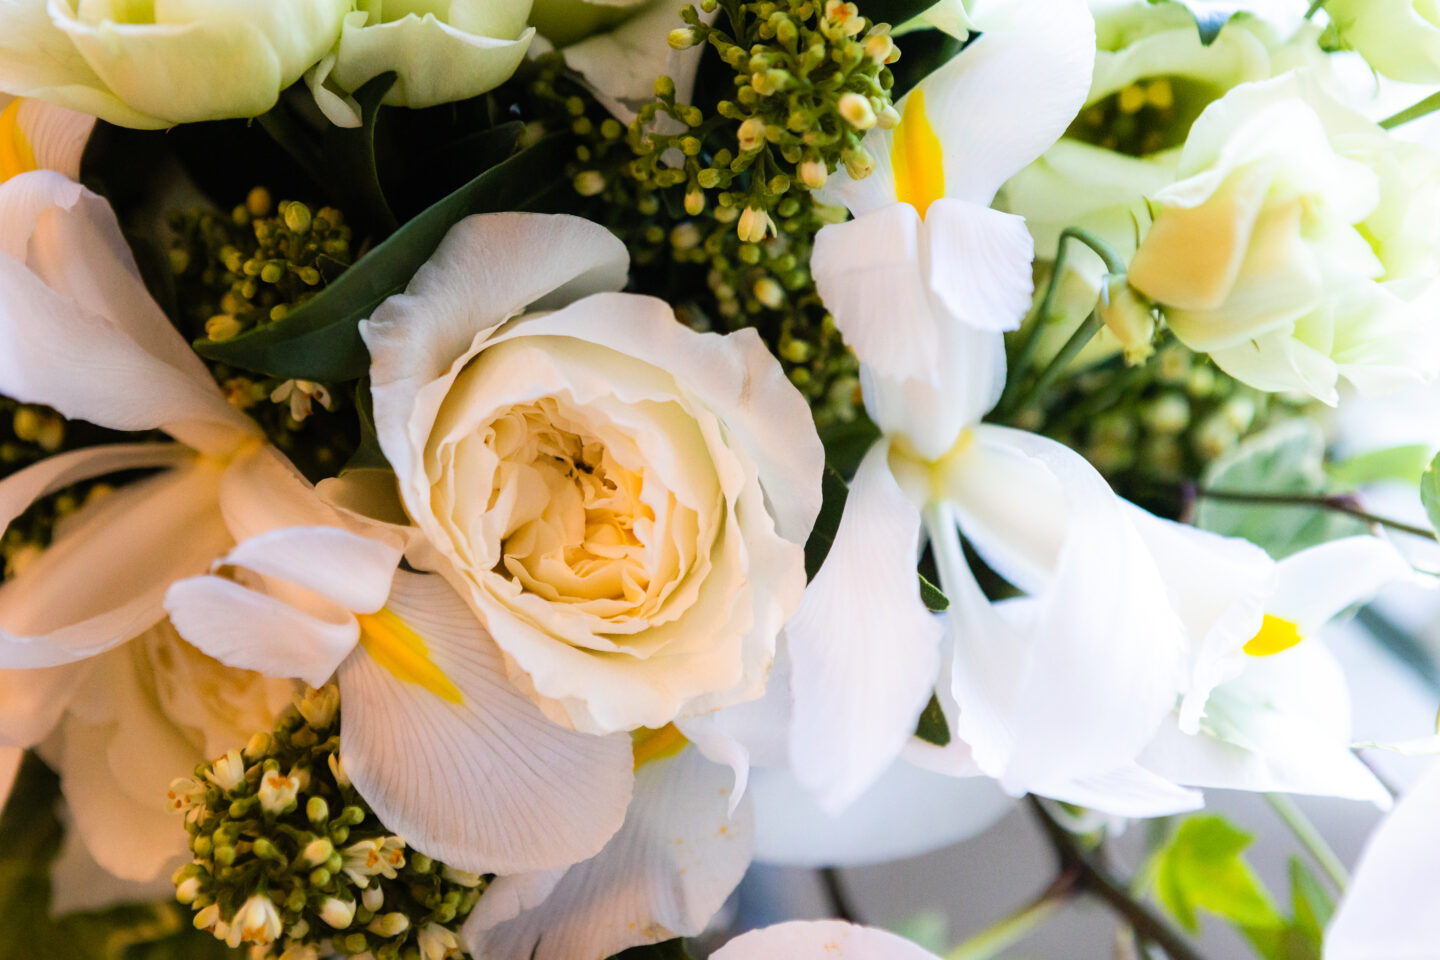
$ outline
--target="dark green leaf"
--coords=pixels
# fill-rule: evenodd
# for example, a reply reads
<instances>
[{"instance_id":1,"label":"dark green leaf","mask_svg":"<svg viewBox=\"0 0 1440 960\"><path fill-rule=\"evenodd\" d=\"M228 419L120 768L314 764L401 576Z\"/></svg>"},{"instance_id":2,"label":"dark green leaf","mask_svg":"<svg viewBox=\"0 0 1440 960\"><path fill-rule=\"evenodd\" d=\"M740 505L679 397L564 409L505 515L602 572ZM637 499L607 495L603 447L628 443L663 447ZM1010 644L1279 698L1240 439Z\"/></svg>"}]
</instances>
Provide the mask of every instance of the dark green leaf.
<instances>
[{"instance_id":1,"label":"dark green leaf","mask_svg":"<svg viewBox=\"0 0 1440 960\"><path fill-rule=\"evenodd\" d=\"M399 226L382 189L375 154L375 130L383 99L397 80L398 74L390 71L372 78L355 92L354 97L361 110L361 125L357 128L348 129L327 125L325 137L325 161L330 180L342 194L338 205L353 219L360 220L382 237L391 235Z\"/></svg>"},{"instance_id":2,"label":"dark green leaf","mask_svg":"<svg viewBox=\"0 0 1440 960\"><path fill-rule=\"evenodd\" d=\"M943 747L951 742L951 732L937 695L933 695L920 716L915 733L918 738L934 745Z\"/></svg>"},{"instance_id":3,"label":"dark green leaf","mask_svg":"<svg viewBox=\"0 0 1440 960\"><path fill-rule=\"evenodd\" d=\"M1319 426L1309 420L1298 419L1281 423L1243 441L1237 447L1211 464L1202 478L1201 488L1208 490L1253 493L1319 496L1325 492L1324 441ZM1280 559L1304 548L1346 536L1364 534L1365 528L1361 521L1322 508L1304 505L1226 501L1201 497L1195 513L1195 525L1214 532L1249 539Z\"/></svg>"},{"instance_id":4,"label":"dark green leaf","mask_svg":"<svg viewBox=\"0 0 1440 960\"><path fill-rule=\"evenodd\" d=\"M321 293L281 319L226 341L199 340L194 347L202 356L274 377L307 379L333 383L357 379L368 371L368 355L358 332L358 323L390 295L403 291L417 269L431 256L450 227L468 215L485 212L532 209L561 181L573 147L568 137L549 137L480 174L464 186L419 214L363 257Z\"/></svg>"},{"instance_id":5,"label":"dark green leaf","mask_svg":"<svg viewBox=\"0 0 1440 960\"><path fill-rule=\"evenodd\" d=\"M1347 490L1376 482L1393 481L1415 484L1431 460L1435 450L1425 443L1390 447L1364 453L1326 466L1326 471L1333 484L1340 489Z\"/></svg>"},{"instance_id":6,"label":"dark green leaf","mask_svg":"<svg viewBox=\"0 0 1440 960\"><path fill-rule=\"evenodd\" d=\"M861 14L869 18L875 23L886 23L892 26L898 26L907 22L936 4L936 0L861 0L858 4Z\"/></svg>"},{"instance_id":7,"label":"dark green leaf","mask_svg":"<svg viewBox=\"0 0 1440 960\"><path fill-rule=\"evenodd\" d=\"M819 435L825 450L826 463L842 477L852 477L866 453L881 435L880 431L868 417L862 413L851 421L832 423L819 430Z\"/></svg>"},{"instance_id":8,"label":"dark green leaf","mask_svg":"<svg viewBox=\"0 0 1440 960\"><path fill-rule=\"evenodd\" d=\"M1440 455L1437 455L1428 468L1421 476L1420 487L1421 499L1432 527L1440 532Z\"/></svg>"},{"instance_id":9,"label":"dark green leaf","mask_svg":"<svg viewBox=\"0 0 1440 960\"><path fill-rule=\"evenodd\" d=\"M609 960L693 960L686 947L684 940L678 938L654 944L641 946L632 948L614 956Z\"/></svg>"},{"instance_id":10,"label":"dark green leaf","mask_svg":"<svg viewBox=\"0 0 1440 960\"><path fill-rule=\"evenodd\" d=\"M905 34L897 39L897 44L902 50L903 55L891 68L895 83L891 91L892 98L897 101L928 75L958 54L979 35L974 33L965 42L939 29L927 29Z\"/></svg>"},{"instance_id":11,"label":"dark green leaf","mask_svg":"<svg viewBox=\"0 0 1440 960\"><path fill-rule=\"evenodd\" d=\"M807 579L814 579L828 554L839 526L848 492L846 483L837 472L827 466L822 479L822 506L805 548Z\"/></svg>"},{"instance_id":12,"label":"dark green leaf","mask_svg":"<svg viewBox=\"0 0 1440 960\"><path fill-rule=\"evenodd\" d=\"M366 469L392 469L390 464L379 444L377 432L374 424L373 401L369 387L369 377L361 380L356 386L355 407L360 429L360 440L357 448L340 472L342 476L350 471Z\"/></svg>"},{"instance_id":13,"label":"dark green leaf","mask_svg":"<svg viewBox=\"0 0 1440 960\"><path fill-rule=\"evenodd\" d=\"M940 612L946 610L949 605L948 597L936 586L929 581L924 575L919 574L921 600L931 612Z\"/></svg>"}]
</instances>

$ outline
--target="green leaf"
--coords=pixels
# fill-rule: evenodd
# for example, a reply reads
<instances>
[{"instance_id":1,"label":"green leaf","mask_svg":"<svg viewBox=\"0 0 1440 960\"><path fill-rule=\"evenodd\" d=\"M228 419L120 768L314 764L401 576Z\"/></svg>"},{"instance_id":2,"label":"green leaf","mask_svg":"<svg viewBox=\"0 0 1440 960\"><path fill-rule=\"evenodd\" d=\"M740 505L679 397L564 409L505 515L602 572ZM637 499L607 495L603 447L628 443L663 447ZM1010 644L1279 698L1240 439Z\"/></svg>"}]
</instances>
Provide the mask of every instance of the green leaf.
<instances>
[{"instance_id":1,"label":"green leaf","mask_svg":"<svg viewBox=\"0 0 1440 960\"><path fill-rule=\"evenodd\" d=\"M848 493L848 485L834 469L827 465L822 478L822 503L820 512L805 547L807 579L813 580L827 557L839 527ZM923 576L917 572L920 585L920 596L927 609L936 612L945 610L950 603L942 591Z\"/></svg>"},{"instance_id":2,"label":"green leaf","mask_svg":"<svg viewBox=\"0 0 1440 960\"><path fill-rule=\"evenodd\" d=\"M880 429L863 412L851 421L832 423L818 430L824 448L827 465L843 477L853 476L870 447L881 437Z\"/></svg>"},{"instance_id":3,"label":"green leaf","mask_svg":"<svg viewBox=\"0 0 1440 960\"><path fill-rule=\"evenodd\" d=\"M1390 447L1363 453L1342 461L1328 464L1325 469L1333 485L1338 489L1347 490L1378 482L1393 481L1415 484L1430 462L1435 451L1430 445L1415 444Z\"/></svg>"},{"instance_id":4,"label":"green leaf","mask_svg":"<svg viewBox=\"0 0 1440 960\"><path fill-rule=\"evenodd\" d=\"M614 956L609 960L693 960L685 945L684 940L678 938L658 943L635 947Z\"/></svg>"},{"instance_id":5,"label":"green leaf","mask_svg":"<svg viewBox=\"0 0 1440 960\"><path fill-rule=\"evenodd\" d=\"M349 129L326 125L324 154L329 180L341 193L340 208L356 218L361 218L385 237L392 233L399 227L381 186L375 152L375 130L383 99L397 80L398 73L390 71L370 79L355 92L354 97L361 110L361 126Z\"/></svg>"},{"instance_id":6,"label":"green leaf","mask_svg":"<svg viewBox=\"0 0 1440 960\"><path fill-rule=\"evenodd\" d=\"M950 743L951 735L948 723L937 695L933 694L919 718L915 734L918 738L934 745L943 747Z\"/></svg>"},{"instance_id":7,"label":"green leaf","mask_svg":"<svg viewBox=\"0 0 1440 960\"><path fill-rule=\"evenodd\" d=\"M368 377L363 379L356 385L355 406L360 428L360 440L356 450L339 472L343 475L355 470L378 469L391 469L391 465L382 450L374 422L373 402Z\"/></svg>"},{"instance_id":8,"label":"green leaf","mask_svg":"<svg viewBox=\"0 0 1440 960\"><path fill-rule=\"evenodd\" d=\"M388 297L403 290L419 267L432 255L449 229L460 220L475 213L531 209L559 184L573 148L568 136L549 137L484 171L459 189L429 207L364 256L321 293L281 319L225 341L197 340L194 348L204 357L274 377L307 379L333 383L357 379L368 371L368 356L357 325Z\"/></svg>"},{"instance_id":9,"label":"green leaf","mask_svg":"<svg viewBox=\"0 0 1440 960\"><path fill-rule=\"evenodd\" d=\"M1243 856L1254 838L1219 816L1199 815L1185 820L1168 843L1158 852L1155 873L1157 892L1164 907L1191 933L1199 931L1198 910L1221 917L1243 931L1273 934L1286 926L1286 921Z\"/></svg>"},{"instance_id":10,"label":"green leaf","mask_svg":"<svg viewBox=\"0 0 1440 960\"><path fill-rule=\"evenodd\" d=\"M805 547L807 580L814 579L828 554L839 526L848 492L848 486L836 471L827 466L822 477L822 503L820 512Z\"/></svg>"},{"instance_id":11,"label":"green leaf","mask_svg":"<svg viewBox=\"0 0 1440 960\"><path fill-rule=\"evenodd\" d=\"M894 27L907 22L935 5L938 0L859 0L858 6L861 13L875 23L886 23Z\"/></svg>"},{"instance_id":12,"label":"green leaf","mask_svg":"<svg viewBox=\"0 0 1440 960\"><path fill-rule=\"evenodd\" d=\"M1421 476L1420 485L1420 495L1432 528L1440 532L1440 453L1436 457Z\"/></svg>"},{"instance_id":13,"label":"green leaf","mask_svg":"<svg viewBox=\"0 0 1440 960\"><path fill-rule=\"evenodd\" d=\"M1316 496L1325 493L1324 440L1319 426L1311 421L1298 419L1284 422L1251 437L1211 464L1202 478L1201 488L1215 491ZM1251 540L1279 559L1310 546L1366 531L1364 524L1356 519L1309 505L1225 501L1201 496L1195 514L1196 527Z\"/></svg>"},{"instance_id":14,"label":"green leaf","mask_svg":"<svg viewBox=\"0 0 1440 960\"><path fill-rule=\"evenodd\" d=\"M1335 903L1329 892L1316 876L1304 860L1297 856L1291 856L1289 864L1294 929L1316 949L1314 955L1318 957L1323 943L1323 934L1335 909Z\"/></svg>"}]
</instances>

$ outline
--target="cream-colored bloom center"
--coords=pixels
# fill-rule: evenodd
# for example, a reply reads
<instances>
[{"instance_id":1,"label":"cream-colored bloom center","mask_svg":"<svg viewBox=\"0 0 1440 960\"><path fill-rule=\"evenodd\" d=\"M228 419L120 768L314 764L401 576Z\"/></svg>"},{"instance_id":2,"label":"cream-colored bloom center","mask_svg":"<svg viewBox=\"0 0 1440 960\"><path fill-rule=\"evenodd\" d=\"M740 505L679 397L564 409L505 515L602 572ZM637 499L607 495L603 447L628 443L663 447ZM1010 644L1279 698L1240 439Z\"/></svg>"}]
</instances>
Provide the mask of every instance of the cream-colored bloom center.
<instances>
[{"instance_id":1,"label":"cream-colored bloom center","mask_svg":"<svg viewBox=\"0 0 1440 960\"><path fill-rule=\"evenodd\" d=\"M496 572L514 578L529 592L553 602L584 604L606 611L601 615L651 617L671 590L686 561L692 560L696 512L679 504L637 458L638 451L608 444L581 418L552 396L511 408L491 423L485 439L499 462L492 485L491 506L514 495L520 501L503 538ZM683 557L674 537L664 536L668 529L687 529L691 555Z\"/></svg>"}]
</instances>

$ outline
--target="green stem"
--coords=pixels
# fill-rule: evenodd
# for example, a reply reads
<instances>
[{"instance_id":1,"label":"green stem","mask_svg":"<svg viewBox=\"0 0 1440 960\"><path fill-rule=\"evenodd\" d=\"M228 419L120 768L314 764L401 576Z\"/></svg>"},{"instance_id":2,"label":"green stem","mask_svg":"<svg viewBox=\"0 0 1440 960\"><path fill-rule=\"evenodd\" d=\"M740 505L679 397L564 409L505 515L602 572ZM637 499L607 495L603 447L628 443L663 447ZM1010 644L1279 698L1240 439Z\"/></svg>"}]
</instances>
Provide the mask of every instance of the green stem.
<instances>
[{"instance_id":1,"label":"green stem","mask_svg":"<svg viewBox=\"0 0 1440 960\"><path fill-rule=\"evenodd\" d=\"M1124 885L1110 875L1098 862L1092 853L1084 849L1076 838L1053 818L1040 800L1032 795L1027 798L1031 808L1061 861L1062 870L1078 870L1077 886L1082 890L1098 897L1127 922L1137 935L1158 945L1173 960L1203 960L1200 954L1178 933L1147 907L1133 897Z\"/></svg>"},{"instance_id":2,"label":"green stem","mask_svg":"<svg viewBox=\"0 0 1440 960\"><path fill-rule=\"evenodd\" d=\"M1344 496L1270 493L1197 489L1193 490L1195 497L1220 501L1302 507L1325 510L1344 514L1366 522L1430 540L1440 539L1434 530L1375 515L1358 507L1350 498Z\"/></svg>"},{"instance_id":3,"label":"green stem","mask_svg":"<svg viewBox=\"0 0 1440 960\"><path fill-rule=\"evenodd\" d=\"M1379 122L1379 126L1387 130L1400 126L1430 114L1440 109L1440 93L1436 93L1397 113L1390 117Z\"/></svg>"},{"instance_id":4,"label":"green stem","mask_svg":"<svg viewBox=\"0 0 1440 960\"><path fill-rule=\"evenodd\" d=\"M1088 231L1078 227L1067 227L1060 233L1052 268L1046 289L1038 308L1022 335L1014 356L1010 362L1006 387L996 409L1007 410L1013 404L1039 344L1039 330L1049 322L1051 309L1064 271L1068 255L1067 241L1076 240L1086 245L1105 262L1107 270L1112 273L1122 273L1126 270L1123 260L1110 246Z\"/></svg>"},{"instance_id":5,"label":"green stem","mask_svg":"<svg viewBox=\"0 0 1440 960\"><path fill-rule=\"evenodd\" d=\"M961 943L945 955L945 960L989 960L1027 936L1051 917L1074 896L1079 871L1064 872L1037 898L983 931Z\"/></svg>"},{"instance_id":6,"label":"green stem","mask_svg":"<svg viewBox=\"0 0 1440 960\"><path fill-rule=\"evenodd\" d=\"M1328 0L1313 0L1305 14L1304 19L1309 20L1313 18L1325 5Z\"/></svg>"},{"instance_id":7,"label":"green stem","mask_svg":"<svg viewBox=\"0 0 1440 960\"><path fill-rule=\"evenodd\" d=\"M996 407L1002 417L1019 410L1023 410L1042 396L1104 325L1098 311L1093 311L1080 325L1043 370L1019 401L1008 406L1002 405Z\"/></svg>"},{"instance_id":8,"label":"green stem","mask_svg":"<svg viewBox=\"0 0 1440 960\"><path fill-rule=\"evenodd\" d=\"M1349 883L1349 874L1342 862L1314 825L1287 795L1276 793L1265 793L1265 799L1315 861L1328 876L1339 892L1343 893Z\"/></svg>"}]
</instances>

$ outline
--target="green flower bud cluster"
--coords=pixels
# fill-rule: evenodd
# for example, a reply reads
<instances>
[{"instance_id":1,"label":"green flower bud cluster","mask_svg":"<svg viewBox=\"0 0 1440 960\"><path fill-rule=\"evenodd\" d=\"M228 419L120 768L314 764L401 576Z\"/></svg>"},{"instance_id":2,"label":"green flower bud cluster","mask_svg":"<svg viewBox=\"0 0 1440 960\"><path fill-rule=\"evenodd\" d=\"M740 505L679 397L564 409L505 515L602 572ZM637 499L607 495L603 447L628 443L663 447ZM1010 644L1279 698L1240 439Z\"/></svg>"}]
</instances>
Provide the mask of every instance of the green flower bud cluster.
<instances>
[{"instance_id":1,"label":"green flower bud cluster","mask_svg":"<svg viewBox=\"0 0 1440 960\"><path fill-rule=\"evenodd\" d=\"M174 781L169 796L170 807L184 816L194 860L173 874L178 899L195 910L194 924L234 947L251 943L252 956L294 960L361 955L378 960L439 960L460 955L458 928L482 895L489 878L456 870L411 849L380 822L346 777L339 753L339 691L334 685L304 693L279 719L272 733L257 733L246 747L197 767L193 778Z\"/></svg>"},{"instance_id":2,"label":"green flower bud cluster","mask_svg":"<svg viewBox=\"0 0 1440 960\"><path fill-rule=\"evenodd\" d=\"M1231 378L1207 359L1169 338L1144 366L1128 367L1118 358L1080 373L1054 391L1054 399L1026 425L1078 449L1123 493L1143 494L1146 482L1175 482L1200 476L1208 465L1246 437L1279 420L1301 414L1305 407L1280 395L1255 390ZM1142 486L1132 492L1128 489L1132 480Z\"/></svg>"},{"instance_id":3,"label":"green flower bud cluster","mask_svg":"<svg viewBox=\"0 0 1440 960\"><path fill-rule=\"evenodd\" d=\"M776 218L791 218L801 211L797 194L823 186L829 174L843 164L852 176L864 177L875 165L860 141L871 127L896 125L900 119L891 102L892 75L887 65L900 57L886 24L872 24L847 0L788 0L701 0L700 10L688 5L680 12L687 26L671 32L670 46L678 48L708 43L733 72L734 95L719 100L709 118L699 107L677 102L673 80L663 76L656 81L656 100L642 107L626 135L634 155L626 170L632 178L660 188L683 187L685 209L692 217L713 204L715 219L732 224L742 242L757 243L778 233ZM728 25L735 33L706 22L701 11Z\"/></svg>"},{"instance_id":4,"label":"green flower bud cluster","mask_svg":"<svg viewBox=\"0 0 1440 960\"><path fill-rule=\"evenodd\" d=\"M171 226L175 236L169 248L170 266L175 278L184 320L194 334L221 341L280 318L316 294L352 263L350 230L339 211L326 207L314 212L298 200L274 203L268 190L257 186L227 217L204 210L187 210L172 217Z\"/></svg>"},{"instance_id":5,"label":"green flower bud cluster","mask_svg":"<svg viewBox=\"0 0 1440 960\"><path fill-rule=\"evenodd\" d=\"M190 337L223 341L280 318L315 295L349 266L352 258L350 229L339 210L327 207L315 211L299 201L273 202L269 191L258 186L226 217L204 209L182 211L171 218L174 237L169 250L183 332ZM314 414L346 409L348 397L330 384L260 377L213 362L210 369L230 402L256 420L272 443L288 455L311 480L335 474L358 444L353 416L325 417Z\"/></svg>"}]
</instances>

